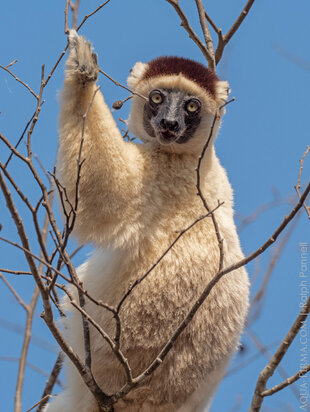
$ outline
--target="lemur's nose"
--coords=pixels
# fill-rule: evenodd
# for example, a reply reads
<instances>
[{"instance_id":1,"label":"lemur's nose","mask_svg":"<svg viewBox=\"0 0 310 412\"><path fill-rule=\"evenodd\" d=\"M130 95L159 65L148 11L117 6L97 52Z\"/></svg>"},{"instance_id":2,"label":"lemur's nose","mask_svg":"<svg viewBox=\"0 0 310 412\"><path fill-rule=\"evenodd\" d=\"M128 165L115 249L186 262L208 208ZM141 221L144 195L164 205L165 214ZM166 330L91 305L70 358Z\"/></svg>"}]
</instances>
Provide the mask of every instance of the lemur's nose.
<instances>
[{"instance_id":1,"label":"lemur's nose","mask_svg":"<svg viewBox=\"0 0 310 412\"><path fill-rule=\"evenodd\" d=\"M177 121L173 120L162 119L160 122L160 126L166 130L173 131L175 132L176 131L179 129L179 125Z\"/></svg>"}]
</instances>

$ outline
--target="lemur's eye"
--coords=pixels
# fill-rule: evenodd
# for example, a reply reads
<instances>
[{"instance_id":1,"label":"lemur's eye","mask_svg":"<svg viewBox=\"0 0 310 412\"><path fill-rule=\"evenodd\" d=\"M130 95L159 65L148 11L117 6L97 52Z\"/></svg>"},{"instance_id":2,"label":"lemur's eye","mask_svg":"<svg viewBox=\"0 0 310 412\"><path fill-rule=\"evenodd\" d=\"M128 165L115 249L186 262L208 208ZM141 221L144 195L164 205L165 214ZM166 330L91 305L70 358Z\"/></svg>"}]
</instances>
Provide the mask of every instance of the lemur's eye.
<instances>
[{"instance_id":1,"label":"lemur's eye","mask_svg":"<svg viewBox=\"0 0 310 412\"><path fill-rule=\"evenodd\" d=\"M154 104L158 104L157 105L162 103L163 101L163 97L161 93L157 91L153 91L150 95L150 99Z\"/></svg>"},{"instance_id":2,"label":"lemur's eye","mask_svg":"<svg viewBox=\"0 0 310 412\"><path fill-rule=\"evenodd\" d=\"M185 107L188 112L190 113L194 113L198 111L200 107L200 106L199 102L195 100L192 100L188 102Z\"/></svg>"}]
</instances>

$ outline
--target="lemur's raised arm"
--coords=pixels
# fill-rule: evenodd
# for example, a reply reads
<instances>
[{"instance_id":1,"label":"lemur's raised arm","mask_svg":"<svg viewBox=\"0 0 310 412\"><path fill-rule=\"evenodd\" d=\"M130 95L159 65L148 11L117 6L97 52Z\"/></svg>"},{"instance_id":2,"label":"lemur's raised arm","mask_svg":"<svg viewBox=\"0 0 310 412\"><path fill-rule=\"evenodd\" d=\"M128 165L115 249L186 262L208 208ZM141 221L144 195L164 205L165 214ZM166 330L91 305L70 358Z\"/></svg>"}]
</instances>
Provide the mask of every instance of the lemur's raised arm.
<instances>
[{"instance_id":1,"label":"lemur's raised arm","mask_svg":"<svg viewBox=\"0 0 310 412\"><path fill-rule=\"evenodd\" d=\"M125 226L130 225L133 233L140 207L144 158L137 146L124 140L100 91L96 91L96 83L98 72L97 57L88 41L71 29L69 38L70 48L66 67L64 88L62 94L59 127L59 149L57 165L57 170L61 180L61 184L65 187L72 204L75 200L77 175L78 171L77 162L81 145L83 122L83 116L89 107L85 122L81 159L82 163L79 191L78 218L76 224L76 232L83 242L88 241L98 243L109 241L111 237L122 236L126 230Z\"/></svg>"}]
</instances>

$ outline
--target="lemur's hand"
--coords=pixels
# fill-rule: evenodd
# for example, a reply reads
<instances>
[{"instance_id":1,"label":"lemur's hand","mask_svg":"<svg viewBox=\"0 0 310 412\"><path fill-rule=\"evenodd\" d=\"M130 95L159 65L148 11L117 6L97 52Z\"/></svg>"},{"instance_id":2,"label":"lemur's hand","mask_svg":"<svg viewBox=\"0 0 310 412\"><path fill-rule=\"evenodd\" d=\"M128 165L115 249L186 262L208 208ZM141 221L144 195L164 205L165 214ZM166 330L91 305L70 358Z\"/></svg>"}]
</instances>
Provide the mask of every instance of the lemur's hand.
<instances>
[{"instance_id":1,"label":"lemur's hand","mask_svg":"<svg viewBox=\"0 0 310 412\"><path fill-rule=\"evenodd\" d=\"M97 80L98 74L99 69L97 61L97 54L92 52L92 46L90 42L86 40L83 36L79 36L76 31L72 29L69 32L68 41L69 39L69 54L66 66L66 73L68 77L78 79L84 83Z\"/></svg>"}]
</instances>

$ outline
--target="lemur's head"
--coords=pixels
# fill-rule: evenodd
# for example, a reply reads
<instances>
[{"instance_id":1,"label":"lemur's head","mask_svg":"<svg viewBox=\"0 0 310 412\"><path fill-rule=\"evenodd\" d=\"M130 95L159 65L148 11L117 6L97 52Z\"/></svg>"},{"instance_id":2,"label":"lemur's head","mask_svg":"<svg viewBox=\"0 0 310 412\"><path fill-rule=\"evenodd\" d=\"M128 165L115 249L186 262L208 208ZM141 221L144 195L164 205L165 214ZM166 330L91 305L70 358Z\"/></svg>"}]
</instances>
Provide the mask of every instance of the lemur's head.
<instances>
[{"instance_id":1,"label":"lemur's head","mask_svg":"<svg viewBox=\"0 0 310 412\"><path fill-rule=\"evenodd\" d=\"M210 132L216 111L224 104L228 97L229 87L227 81L220 81L215 73L200 63L188 59L177 57L159 57L146 64L138 62L133 68L128 79L129 86L136 92L146 97L147 101L138 96L134 95L129 120L129 131L145 142L153 141L174 152L191 152L196 153L200 151ZM215 137L219 126L218 121L212 137Z\"/></svg>"}]
</instances>

